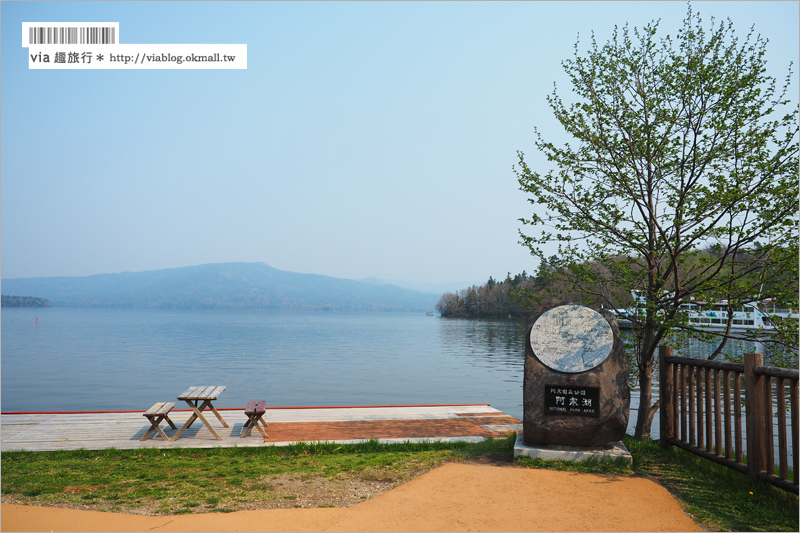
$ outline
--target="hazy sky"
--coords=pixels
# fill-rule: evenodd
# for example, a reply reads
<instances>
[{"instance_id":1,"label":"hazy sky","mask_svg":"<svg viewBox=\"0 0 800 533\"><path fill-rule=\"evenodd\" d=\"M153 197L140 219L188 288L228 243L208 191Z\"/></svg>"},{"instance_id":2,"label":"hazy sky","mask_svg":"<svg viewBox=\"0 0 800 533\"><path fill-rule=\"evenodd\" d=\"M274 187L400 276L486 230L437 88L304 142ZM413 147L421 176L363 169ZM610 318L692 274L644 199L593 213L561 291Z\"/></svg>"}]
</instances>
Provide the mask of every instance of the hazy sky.
<instances>
[{"instance_id":1,"label":"hazy sky","mask_svg":"<svg viewBox=\"0 0 800 533\"><path fill-rule=\"evenodd\" d=\"M557 81L563 94L569 93L559 62L572 56L578 34L588 44L592 29L603 43L616 25L641 25L660 17L662 30L674 36L686 12L686 2L596 2L173 2L2 2L1 229L2 277L67 276L156 269L228 261L262 261L278 269L356 279L372 276L415 281L484 283L488 277L535 270L536 262L518 242L518 219L531 211L512 171L518 149L540 170L548 167L534 154L533 127L556 140L561 131L544 99ZM21 48L21 22L119 21L121 43L245 43L248 48L248 70L28 70L27 49ZM730 17L742 39L751 25L767 39L770 74L782 80L791 61L798 64L798 2L713 2L692 2L705 21ZM792 93L799 93L796 73Z\"/></svg>"}]
</instances>

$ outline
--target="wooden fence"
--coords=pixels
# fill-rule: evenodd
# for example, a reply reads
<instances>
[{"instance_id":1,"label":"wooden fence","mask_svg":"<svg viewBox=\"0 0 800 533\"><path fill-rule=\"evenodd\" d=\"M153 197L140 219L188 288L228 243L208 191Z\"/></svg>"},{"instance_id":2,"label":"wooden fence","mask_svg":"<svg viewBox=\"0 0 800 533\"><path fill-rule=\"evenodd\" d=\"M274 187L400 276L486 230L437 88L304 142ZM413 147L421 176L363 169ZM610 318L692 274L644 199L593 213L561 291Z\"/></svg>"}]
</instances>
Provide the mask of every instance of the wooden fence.
<instances>
[{"instance_id":1,"label":"wooden fence","mask_svg":"<svg viewBox=\"0 0 800 533\"><path fill-rule=\"evenodd\" d=\"M677 357L672 356L672 347L661 347L659 352L660 368L660 437L662 443L676 446L754 477L762 478L785 490L798 493L798 370L764 366L762 354L745 354L744 364ZM787 428L787 412L786 408L787 388L789 402L790 436ZM789 459L791 455L792 476L789 472ZM744 414L742 407L742 388L744 392ZM791 437L791 454L787 448ZM745 422L742 428L743 413Z\"/></svg>"}]
</instances>

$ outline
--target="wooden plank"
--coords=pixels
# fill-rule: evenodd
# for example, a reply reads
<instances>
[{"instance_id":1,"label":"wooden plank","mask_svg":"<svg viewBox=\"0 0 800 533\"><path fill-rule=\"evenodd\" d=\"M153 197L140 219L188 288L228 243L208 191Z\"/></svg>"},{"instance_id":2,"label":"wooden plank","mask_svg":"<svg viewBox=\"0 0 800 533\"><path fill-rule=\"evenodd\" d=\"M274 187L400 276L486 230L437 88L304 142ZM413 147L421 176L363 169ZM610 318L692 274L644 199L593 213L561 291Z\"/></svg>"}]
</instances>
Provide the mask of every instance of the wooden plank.
<instances>
[{"instance_id":1,"label":"wooden plank","mask_svg":"<svg viewBox=\"0 0 800 533\"><path fill-rule=\"evenodd\" d=\"M671 435L674 437L678 435L678 424L680 411L679 406L679 394L680 380L678 372L679 372L679 365L671 365L671 392L670 392L672 407L672 411L670 424L671 430ZM672 350L670 347L669 353L671 356Z\"/></svg>"},{"instance_id":2,"label":"wooden plank","mask_svg":"<svg viewBox=\"0 0 800 533\"><path fill-rule=\"evenodd\" d=\"M769 366L756 365L753 369L754 373L761 375L772 377L778 377L786 379L800 379L800 371L796 369L792 369Z\"/></svg>"},{"instance_id":3,"label":"wooden plank","mask_svg":"<svg viewBox=\"0 0 800 533\"><path fill-rule=\"evenodd\" d=\"M687 433L686 412L686 377L687 367L680 365L680 431L681 431L679 440L686 442L688 437Z\"/></svg>"},{"instance_id":4,"label":"wooden plank","mask_svg":"<svg viewBox=\"0 0 800 533\"><path fill-rule=\"evenodd\" d=\"M703 368L698 368L696 373L697 399L696 413L697 421L697 433L698 437L697 448L704 448L704 437L703 414Z\"/></svg>"},{"instance_id":5,"label":"wooden plank","mask_svg":"<svg viewBox=\"0 0 800 533\"><path fill-rule=\"evenodd\" d=\"M765 408L764 427L764 441L766 448L766 469L767 474L773 474L775 465L774 451L773 412L773 401L772 378L769 376L764 376L764 404Z\"/></svg>"},{"instance_id":6,"label":"wooden plank","mask_svg":"<svg viewBox=\"0 0 800 533\"><path fill-rule=\"evenodd\" d=\"M176 397L179 400L194 399L194 395L197 388L197 386L190 386L190 387Z\"/></svg>"},{"instance_id":7,"label":"wooden plank","mask_svg":"<svg viewBox=\"0 0 800 533\"><path fill-rule=\"evenodd\" d=\"M776 378L777 397L776 402L776 407L778 422L779 456L779 471L781 479L788 479L788 462L787 439L786 424L785 393L784 389L785 385L783 378Z\"/></svg>"},{"instance_id":8,"label":"wooden plank","mask_svg":"<svg viewBox=\"0 0 800 533\"><path fill-rule=\"evenodd\" d=\"M721 370L729 370L737 372L743 372L743 365L740 363L733 363L729 362L690 358L674 356L668 359L671 363L685 365L692 367L716 369Z\"/></svg>"},{"instance_id":9,"label":"wooden plank","mask_svg":"<svg viewBox=\"0 0 800 533\"><path fill-rule=\"evenodd\" d=\"M206 399L214 388L214 386L208 385L196 388L198 389L195 392L195 399L202 400Z\"/></svg>"},{"instance_id":10,"label":"wooden plank","mask_svg":"<svg viewBox=\"0 0 800 533\"><path fill-rule=\"evenodd\" d=\"M706 427L706 451L710 453L713 447L713 438L712 434L713 424L712 397L711 374L714 370L710 368L706 368L704 372L705 374L705 405Z\"/></svg>"},{"instance_id":11,"label":"wooden plank","mask_svg":"<svg viewBox=\"0 0 800 533\"><path fill-rule=\"evenodd\" d=\"M661 415L659 419L659 425L660 441L663 445L667 446L667 437L673 437L668 428L669 413L671 412L672 399L669 394L670 388L667 382L667 375L670 365L666 361L661 349L664 347L659 347L658 367L659 395L660 411Z\"/></svg>"},{"instance_id":12,"label":"wooden plank","mask_svg":"<svg viewBox=\"0 0 800 533\"><path fill-rule=\"evenodd\" d=\"M794 484L798 486L798 479L800 471L798 467L798 457L800 454L798 448L798 380L792 380L790 383L790 410L792 433L793 466L794 478Z\"/></svg>"},{"instance_id":13,"label":"wooden plank","mask_svg":"<svg viewBox=\"0 0 800 533\"><path fill-rule=\"evenodd\" d=\"M743 443L742 420L741 378L741 373L734 373L733 380L734 426L736 448L735 455L735 461L738 463L743 463Z\"/></svg>"},{"instance_id":14,"label":"wooden plank","mask_svg":"<svg viewBox=\"0 0 800 533\"><path fill-rule=\"evenodd\" d=\"M210 386L204 393L204 398L213 400L217 399L220 394L225 390L225 386Z\"/></svg>"},{"instance_id":15,"label":"wooden plank","mask_svg":"<svg viewBox=\"0 0 800 533\"><path fill-rule=\"evenodd\" d=\"M730 389L730 371L726 370L723 373L723 397L725 428L725 458L730 460L733 456L733 452L732 447L733 443L732 438L731 400ZM734 399L734 401L738 401L738 399Z\"/></svg>"},{"instance_id":16,"label":"wooden plank","mask_svg":"<svg viewBox=\"0 0 800 533\"><path fill-rule=\"evenodd\" d=\"M722 455L722 422L721 407L720 403L721 399L721 383L720 370L714 370L714 395L715 399L714 412L715 418L714 422L715 434L715 445L714 447L716 455Z\"/></svg>"},{"instance_id":17,"label":"wooden plank","mask_svg":"<svg viewBox=\"0 0 800 533\"><path fill-rule=\"evenodd\" d=\"M166 402L161 406L157 412L158 414L162 414L166 415L167 414L175 407L175 403L173 402Z\"/></svg>"},{"instance_id":18,"label":"wooden plank","mask_svg":"<svg viewBox=\"0 0 800 533\"><path fill-rule=\"evenodd\" d=\"M202 386L194 386L190 387L179 396L176 398L179 400L202 400L207 399L209 395L216 387L212 386L204 385Z\"/></svg>"},{"instance_id":19,"label":"wooden plank","mask_svg":"<svg viewBox=\"0 0 800 533\"><path fill-rule=\"evenodd\" d=\"M687 381L689 393L688 398L689 418L689 438L688 443L693 446L697 445L695 423L695 402L694 398L695 394L695 381L694 377L695 371L695 367L688 367L689 372Z\"/></svg>"},{"instance_id":20,"label":"wooden plank","mask_svg":"<svg viewBox=\"0 0 800 533\"><path fill-rule=\"evenodd\" d=\"M207 385L205 386L197 386L193 392L191 399L198 400L203 400L207 398L209 393L215 388L212 386Z\"/></svg>"},{"instance_id":21,"label":"wooden plank","mask_svg":"<svg viewBox=\"0 0 800 533\"><path fill-rule=\"evenodd\" d=\"M57 415L32 414L14 415L5 414L0 417L0 424L4 427L15 425L33 425L38 424Z\"/></svg>"},{"instance_id":22,"label":"wooden plank","mask_svg":"<svg viewBox=\"0 0 800 533\"><path fill-rule=\"evenodd\" d=\"M10 427L2 427L2 435L3 439L7 439L10 437L27 431L27 426L14 426Z\"/></svg>"},{"instance_id":23,"label":"wooden plank","mask_svg":"<svg viewBox=\"0 0 800 533\"><path fill-rule=\"evenodd\" d=\"M659 390L661 415L660 420L660 428L661 442L664 446L668 446L667 437L675 437L675 419L673 415L676 402L675 394L673 383L674 365L667 362L667 358L672 352L672 348L667 346L661 346L659 349L659 380L660 386Z\"/></svg>"},{"instance_id":24,"label":"wooden plank","mask_svg":"<svg viewBox=\"0 0 800 533\"><path fill-rule=\"evenodd\" d=\"M748 475L754 478L758 477L760 471L766 471L766 458L763 428L765 424L765 414L763 377L756 375L753 371L753 367L763 364L763 355L755 353L746 353L744 359L745 370L744 375L745 382L747 437L747 452L748 458L747 467Z\"/></svg>"},{"instance_id":25,"label":"wooden plank","mask_svg":"<svg viewBox=\"0 0 800 533\"><path fill-rule=\"evenodd\" d=\"M209 393L208 394L207 398L214 400L218 399L221 394L226 390L226 386L217 386Z\"/></svg>"},{"instance_id":26,"label":"wooden plank","mask_svg":"<svg viewBox=\"0 0 800 533\"><path fill-rule=\"evenodd\" d=\"M150 418L156 414L162 409L165 404L165 402L157 402L144 413L143 412L143 416Z\"/></svg>"}]
</instances>

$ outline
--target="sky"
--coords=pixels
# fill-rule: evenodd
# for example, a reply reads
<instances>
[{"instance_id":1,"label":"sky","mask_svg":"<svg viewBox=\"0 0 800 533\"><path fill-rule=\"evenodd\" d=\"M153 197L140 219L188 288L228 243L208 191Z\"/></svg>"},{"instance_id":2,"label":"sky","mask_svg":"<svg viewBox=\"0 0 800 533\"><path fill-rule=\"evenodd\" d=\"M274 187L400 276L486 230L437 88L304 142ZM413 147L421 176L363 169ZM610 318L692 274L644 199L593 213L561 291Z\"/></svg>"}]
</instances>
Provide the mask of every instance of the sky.
<instances>
[{"instance_id":1,"label":"sky","mask_svg":"<svg viewBox=\"0 0 800 533\"><path fill-rule=\"evenodd\" d=\"M593 30L599 43L607 41L615 25L641 26L658 18L663 32L674 36L686 13L686 2L1 2L0 154L0 277L5 278L84 275L161 269L209 263L261 261L283 270L353 279L367 278L475 284L538 268L536 261L519 242L520 217L529 217L534 208L520 190L513 169L520 149L531 167L545 171L549 164L534 152L534 126L549 139L566 140L545 99L556 83L562 95L570 92L560 62L572 58L579 34L584 52ZM27 50L21 46L21 22L119 22L119 43L165 44L170 43L247 44L247 70L29 70ZM792 97L798 94L797 71L800 42L798 1L692 2L704 21L729 18L742 39L751 26L768 40L768 73L782 81L794 61Z\"/></svg>"}]
</instances>

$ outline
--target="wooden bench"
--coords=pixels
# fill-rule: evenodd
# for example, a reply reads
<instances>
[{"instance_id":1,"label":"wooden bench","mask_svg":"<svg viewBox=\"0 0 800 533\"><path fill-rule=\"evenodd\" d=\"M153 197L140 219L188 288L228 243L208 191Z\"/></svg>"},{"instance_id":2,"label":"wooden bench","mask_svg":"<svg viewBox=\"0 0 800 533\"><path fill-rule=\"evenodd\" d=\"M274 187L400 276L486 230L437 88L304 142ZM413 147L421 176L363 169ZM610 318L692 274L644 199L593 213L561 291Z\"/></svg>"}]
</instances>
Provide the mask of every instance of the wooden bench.
<instances>
[{"instance_id":1,"label":"wooden bench","mask_svg":"<svg viewBox=\"0 0 800 533\"><path fill-rule=\"evenodd\" d=\"M155 429L165 441L171 440L159 426L160 423L165 420L173 429L178 429L169 418L168 414L175 406L175 402L158 402L151 407L148 411L142 414L150 421L151 426L140 440L144 442Z\"/></svg>"},{"instance_id":2,"label":"wooden bench","mask_svg":"<svg viewBox=\"0 0 800 533\"><path fill-rule=\"evenodd\" d=\"M242 428L241 438L248 436L253 427L257 428L264 438L268 438L267 433L259 425L259 421L265 428L269 426L267 422L262 418L266 411L266 403L265 399L260 401L249 401L245 410L245 414L248 418Z\"/></svg>"}]
</instances>

